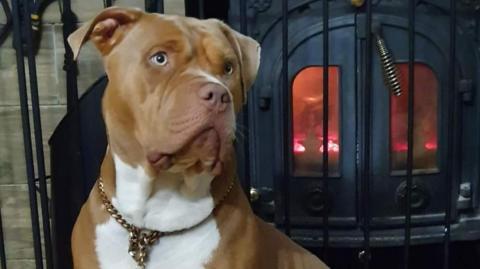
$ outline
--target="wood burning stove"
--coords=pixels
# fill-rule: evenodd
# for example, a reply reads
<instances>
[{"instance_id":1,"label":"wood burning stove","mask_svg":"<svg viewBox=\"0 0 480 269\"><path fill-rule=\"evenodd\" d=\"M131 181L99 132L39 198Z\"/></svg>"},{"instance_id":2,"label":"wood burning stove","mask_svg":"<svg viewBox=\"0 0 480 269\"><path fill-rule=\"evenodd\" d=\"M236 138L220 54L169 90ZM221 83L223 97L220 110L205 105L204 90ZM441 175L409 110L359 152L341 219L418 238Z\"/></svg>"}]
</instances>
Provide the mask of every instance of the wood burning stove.
<instances>
[{"instance_id":1,"label":"wood burning stove","mask_svg":"<svg viewBox=\"0 0 480 269\"><path fill-rule=\"evenodd\" d=\"M245 25L248 33L262 44L262 62L258 78L250 95L248 109L249 145L250 153L248 166L252 198L259 214L289 231L293 237L307 245L322 246L324 229L328 229L330 244L338 246L362 246L364 239L364 219L368 218L369 240L372 245L391 246L404 244L404 229L406 213L411 223L411 239L414 244L440 242L444 239L445 217L450 215L452 240L475 240L480 238L479 206L480 158L480 101L478 79L480 74L479 39L479 15L475 10L475 1L460 1L457 6L459 14L456 21L456 42L454 75L450 67L450 11L448 1L416 1L415 12L412 83L409 82L409 39L408 0L372 1L371 33L365 31L369 22L365 6L355 6L349 1L328 1L328 66L324 66L324 1L291 0L287 1L288 11L282 10L282 1L252 0L247 2ZM410 178L408 171L408 115L410 88L413 88L412 160ZM241 6L231 0L229 20L240 29ZM369 211L367 217L363 209L365 184L369 189ZM328 152L328 169L323 168L325 144ZM368 178L362 178L364 163L369 162ZM324 137L324 119L328 119L328 136ZM367 96L364 85L369 76L371 80ZM324 85L328 85L328 102L324 100ZM281 45L284 35L288 33L287 47ZM323 116L324 104L328 104L328 117ZM406 208L406 196L410 196L411 206ZM451 208L447 210L447 198L451 197ZM366 146L369 155L363 158ZM371 50L367 51L369 38ZM328 73L328 83L323 81ZM411 186L409 195L406 186ZM328 218L328 227L323 225ZM287 13L288 24L284 24Z\"/></svg>"}]
</instances>

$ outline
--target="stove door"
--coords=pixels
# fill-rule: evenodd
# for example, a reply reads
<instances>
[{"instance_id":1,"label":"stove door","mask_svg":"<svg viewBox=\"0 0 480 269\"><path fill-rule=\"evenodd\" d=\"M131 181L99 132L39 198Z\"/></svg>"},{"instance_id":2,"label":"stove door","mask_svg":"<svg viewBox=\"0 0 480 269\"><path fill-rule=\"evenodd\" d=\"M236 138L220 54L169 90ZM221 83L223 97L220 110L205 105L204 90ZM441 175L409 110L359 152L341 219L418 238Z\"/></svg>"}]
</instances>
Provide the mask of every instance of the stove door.
<instances>
[{"instance_id":1,"label":"stove door","mask_svg":"<svg viewBox=\"0 0 480 269\"><path fill-rule=\"evenodd\" d=\"M429 32L421 32L427 30L419 25L416 37L414 82L413 169L413 183L411 208L413 213L412 224L430 224L443 222L446 203L444 199L447 195L445 172L447 159L446 153L446 135L449 131L446 120L447 106L453 104L447 100L447 71L448 65L445 53L448 45L431 38L433 30ZM407 131L408 105L408 37L407 29L403 23L398 24L383 17L382 24L382 34L388 48L392 54L398 69L402 92L402 96L394 96L390 90L385 86L381 61L376 47L374 45L372 102L371 113L372 117L371 164L371 202L372 226L399 225L404 223L404 214L406 190Z\"/></svg>"},{"instance_id":2,"label":"stove door","mask_svg":"<svg viewBox=\"0 0 480 269\"><path fill-rule=\"evenodd\" d=\"M323 29L320 23L308 25L295 24L293 19L290 28L291 37L288 72L289 84L286 102L289 108L279 108L278 119L284 118L289 110L288 123L281 128L288 139L287 148L284 141L278 141L278 147L285 147L285 159L279 161L281 168L287 166L288 170L286 178L277 177L278 189L282 189L283 180L287 180L289 195L289 212L291 224L297 227L317 226L322 223L323 214L327 209L329 216L329 225L338 226L354 226L356 222L356 147L356 129L357 125L355 95L356 67L356 58L351 56L356 49L354 16L346 16L330 21L330 54L328 67L323 66ZM325 190L322 170L324 149L323 144L323 69L328 68L329 83L328 144L327 150L329 158L328 172L329 192ZM277 206L277 223L283 223L284 207ZM285 197L278 196L279 206ZM277 172L281 175L282 171Z\"/></svg>"}]
</instances>

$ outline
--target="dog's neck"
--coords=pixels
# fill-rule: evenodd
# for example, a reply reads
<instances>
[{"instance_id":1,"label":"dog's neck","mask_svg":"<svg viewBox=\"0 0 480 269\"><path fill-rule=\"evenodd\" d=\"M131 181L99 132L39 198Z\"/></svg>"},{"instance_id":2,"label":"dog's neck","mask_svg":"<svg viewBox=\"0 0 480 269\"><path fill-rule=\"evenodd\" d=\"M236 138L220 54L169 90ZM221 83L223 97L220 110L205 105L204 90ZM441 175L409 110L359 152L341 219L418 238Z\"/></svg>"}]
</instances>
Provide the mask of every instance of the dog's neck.
<instances>
[{"instance_id":1,"label":"dog's neck","mask_svg":"<svg viewBox=\"0 0 480 269\"><path fill-rule=\"evenodd\" d=\"M215 199L210 190L210 184L213 177L209 179L207 175L198 175L197 178L191 178L188 180L197 180L202 183L197 185L194 191L186 185L188 181L179 174L163 173L157 178L150 177L141 165L133 166L125 162L112 151L110 155L113 160L114 176L115 187L112 196L112 202L126 220L130 223L138 227L165 232L187 229L200 223L211 215L215 205Z\"/></svg>"}]
</instances>

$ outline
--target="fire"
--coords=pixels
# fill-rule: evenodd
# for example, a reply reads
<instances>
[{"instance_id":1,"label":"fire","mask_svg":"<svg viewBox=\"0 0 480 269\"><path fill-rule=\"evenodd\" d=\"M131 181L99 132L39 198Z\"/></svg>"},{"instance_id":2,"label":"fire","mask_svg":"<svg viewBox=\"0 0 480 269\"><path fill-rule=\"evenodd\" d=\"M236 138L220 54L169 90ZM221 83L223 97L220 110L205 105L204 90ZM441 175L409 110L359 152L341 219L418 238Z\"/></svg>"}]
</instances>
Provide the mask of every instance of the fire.
<instances>
[{"instance_id":1,"label":"fire","mask_svg":"<svg viewBox=\"0 0 480 269\"><path fill-rule=\"evenodd\" d=\"M301 154L307 151L306 147L303 143L303 139L294 138L293 149L294 154ZM339 153L340 151L340 145L332 139L328 139L328 152L331 153ZM408 144L403 142L398 142L393 145L393 151L397 152L401 152L408 151ZM428 142L424 144L424 148L429 151L436 150L437 150L437 143L435 142ZM321 144L318 150L321 154L324 152L321 138L319 138L319 144Z\"/></svg>"},{"instance_id":2,"label":"fire","mask_svg":"<svg viewBox=\"0 0 480 269\"><path fill-rule=\"evenodd\" d=\"M338 153L340 148L338 144L331 140L330 140L326 143L328 143L327 149L328 147L328 152L333 152ZM322 144L319 149L319 150L322 154L324 151L323 147L324 145Z\"/></svg>"},{"instance_id":3,"label":"fire","mask_svg":"<svg viewBox=\"0 0 480 269\"><path fill-rule=\"evenodd\" d=\"M424 145L425 147L425 149L430 150L437 150L437 143L435 142L428 142Z\"/></svg>"},{"instance_id":4,"label":"fire","mask_svg":"<svg viewBox=\"0 0 480 269\"><path fill-rule=\"evenodd\" d=\"M294 138L293 148L294 154L301 154L307 151L306 146L302 143L303 141L297 138ZM341 150L339 144L332 139L328 139L328 152L332 153L337 153ZM324 152L322 142L320 137L319 139L319 144L321 144L321 145L318 149L319 152L322 153Z\"/></svg>"},{"instance_id":5,"label":"fire","mask_svg":"<svg viewBox=\"0 0 480 269\"><path fill-rule=\"evenodd\" d=\"M394 144L393 149L393 150L398 152L399 151L407 151L408 149L408 144L406 143L400 142L398 142Z\"/></svg>"},{"instance_id":6,"label":"fire","mask_svg":"<svg viewBox=\"0 0 480 269\"><path fill-rule=\"evenodd\" d=\"M408 144L404 142L398 142L393 145L393 151L399 152L402 151L408 151ZM425 149L430 151L433 150L437 150L437 143L435 142L427 142L423 145Z\"/></svg>"},{"instance_id":7,"label":"fire","mask_svg":"<svg viewBox=\"0 0 480 269\"><path fill-rule=\"evenodd\" d=\"M305 146L303 146L300 142L296 141L295 141L293 146L293 150L295 154L297 154L305 152Z\"/></svg>"}]
</instances>

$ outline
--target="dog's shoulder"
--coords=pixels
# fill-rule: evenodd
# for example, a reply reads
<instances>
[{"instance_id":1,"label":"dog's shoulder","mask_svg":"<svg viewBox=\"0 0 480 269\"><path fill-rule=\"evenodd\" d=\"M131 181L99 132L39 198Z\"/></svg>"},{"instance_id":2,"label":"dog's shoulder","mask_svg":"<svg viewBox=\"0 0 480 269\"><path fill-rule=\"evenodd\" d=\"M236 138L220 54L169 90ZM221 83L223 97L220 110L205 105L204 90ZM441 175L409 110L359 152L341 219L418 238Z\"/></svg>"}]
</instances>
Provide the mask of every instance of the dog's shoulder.
<instances>
[{"instance_id":1,"label":"dog's shoulder","mask_svg":"<svg viewBox=\"0 0 480 269\"><path fill-rule=\"evenodd\" d=\"M108 215L102 210L96 187L94 187L91 192L88 200L82 207L73 228L71 239L71 247L73 253L79 253L82 255L74 255L73 257L74 269L95 269L99 268L98 262L95 250L95 223L105 223L108 219Z\"/></svg>"},{"instance_id":2,"label":"dog's shoulder","mask_svg":"<svg viewBox=\"0 0 480 269\"><path fill-rule=\"evenodd\" d=\"M259 241L263 242L265 249L273 253L264 253L267 257L271 257L271 260L276 264L272 264L270 268L286 269L327 269L328 267L318 258L297 244L273 226L259 219L258 221L259 231L261 238Z\"/></svg>"}]
</instances>

